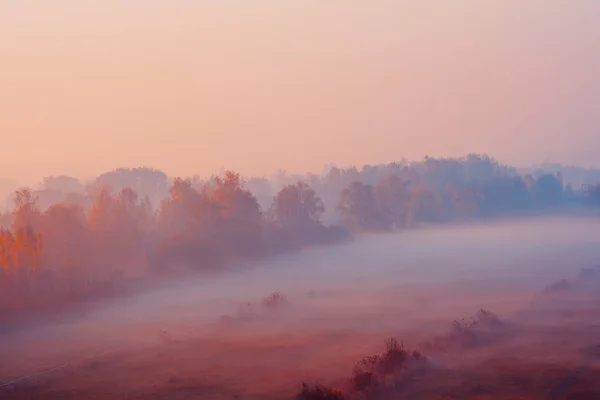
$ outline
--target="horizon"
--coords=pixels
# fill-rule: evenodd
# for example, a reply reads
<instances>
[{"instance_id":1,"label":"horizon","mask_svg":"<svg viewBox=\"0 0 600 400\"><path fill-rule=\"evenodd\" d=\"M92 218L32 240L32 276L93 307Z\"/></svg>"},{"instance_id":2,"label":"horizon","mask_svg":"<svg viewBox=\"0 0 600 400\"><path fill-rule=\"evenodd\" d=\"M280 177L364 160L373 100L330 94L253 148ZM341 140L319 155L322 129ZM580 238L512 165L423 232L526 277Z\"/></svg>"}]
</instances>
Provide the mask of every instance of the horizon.
<instances>
[{"instance_id":1,"label":"horizon","mask_svg":"<svg viewBox=\"0 0 600 400\"><path fill-rule=\"evenodd\" d=\"M95 176L116 166L150 165L173 176L208 175L225 167L254 176L264 176L281 169L295 173L320 171L324 165L364 165L394 159L398 153L410 159L459 156L470 152L490 154L511 165L520 166L550 162L600 167L599 116L600 70L600 29L595 22L600 16L600 2L561 3L532 0L527 7L516 1L444 3L412 0L369 4L334 1L326 6L315 0L292 5L268 1L259 6L242 2L139 2L58 0L50 6L36 0L24 0L0 5L0 48L5 56L0 69L0 134L8 145L0 147L0 173L28 183L49 175Z\"/></svg>"},{"instance_id":2,"label":"horizon","mask_svg":"<svg viewBox=\"0 0 600 400\"><path fill-rule=\"evenodd\" d=\"M89 176L65 173L48 174L31 179L27 181L17 179L13 177L0 174L0 185L14 184L17 187L25 187L34 189L40 185L44 178L65 176L74 178L83 183L90 183L102 174L122 169L126 170L141 169L155 170L165 173L169 179L180 178L185 179L198 178L205 179L215 176L222 176L225 171L233 171L240 174L243 178L263 178L271 181L277 174L282 173L289 176L294 176L323 175L326 170L332 167L336 167L343 170L353 168L357 168L359 171L366 166L379 166L386 165L398 162L415 163L421 162L428 157L434 159L460 159L472 154L490 156L502 165L515 168L518 171L533 169L540 169L546 172L553 172L544 169L551 166L556 166L564 168L572 168L588 170L600 170L600 167L573 164L550 161L546 161L535 164L515 165L504 162L489 154L467 153L465 154L452 157L441 157L429 155L425 155L418 159L407 159L403 157L393 160L368 164L350 165L338 165L334 163L327 163L320 169L301 171L290 171L279 168L271 171L265 174L249 174L230 168L222 167L215 171L204 174L177 175L156 167L140 165L138 166L119 166L102 171L95 175Z\"/></svg>"}]
</instances>

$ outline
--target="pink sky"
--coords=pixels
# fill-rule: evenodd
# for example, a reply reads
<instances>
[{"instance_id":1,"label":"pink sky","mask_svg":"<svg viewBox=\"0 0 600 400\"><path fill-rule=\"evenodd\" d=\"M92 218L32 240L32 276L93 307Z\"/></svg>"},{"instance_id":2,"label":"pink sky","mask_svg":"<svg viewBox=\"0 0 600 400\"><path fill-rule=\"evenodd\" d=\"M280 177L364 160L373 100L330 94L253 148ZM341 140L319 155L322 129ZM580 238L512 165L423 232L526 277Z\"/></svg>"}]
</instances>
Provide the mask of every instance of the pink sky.
<instances>
[{"instance_id":1,"label":"pink sky","mask_svg":"<svg viewBox=\"0 0 600 400\"><path fill-rule=\"evenodd\" d=\"M330 0L276 1L174 0L1 0L0 9L0 176L31 180L62 173L86 177L121 166L153 166L173 175L208 174L226 166L248 174L270 173L280 168L293 172L319 171L330 161L340 165L385 162L402 158L419 159L425 156L454 156L472 152L487 152L506 162L523 165L549 160L600 167L600 1L520 0L470 1L382 0L376 1Z\"/></svg>"}]
</instances>

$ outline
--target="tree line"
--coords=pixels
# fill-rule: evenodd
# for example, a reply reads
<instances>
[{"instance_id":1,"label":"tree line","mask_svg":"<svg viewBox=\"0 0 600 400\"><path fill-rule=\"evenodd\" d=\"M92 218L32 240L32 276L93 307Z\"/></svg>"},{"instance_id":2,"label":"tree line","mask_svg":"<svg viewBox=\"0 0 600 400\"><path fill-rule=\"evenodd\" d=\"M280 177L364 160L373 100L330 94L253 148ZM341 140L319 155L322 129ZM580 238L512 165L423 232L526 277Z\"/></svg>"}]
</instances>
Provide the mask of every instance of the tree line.
<instances>
[{"instance_id":1,"label":"tree line","mask_svg":"<svg viewBox=\"0 0 600 400\"><path fill-rule=\"evenodd\" d=\"M17 190L12 198L15 208L0 215L0 316L19 310L57 306L73 301L110 294L124 282L175 273L179 270L218 270L232 261L257 259L310 246L328 244L346 240L362 232L387 232L414 227L424 223L477 218L519 212L550 211L571 205L600 205L600 186L594 185L574 190L556 173L521 174L487 156L471 155L454 159L427 159L413 163L397 163L361 168L331 168L323 174L300 177L281 175L279 182L273 183L258 179L245 180L237 173L229 171L208 179L170 179L162 172L145 168L116 170L103 175L86 187L71 177L48 177L36 190L25 188ZM279 184L277 193L270 193Z\"/></svg>"}]
</instances>

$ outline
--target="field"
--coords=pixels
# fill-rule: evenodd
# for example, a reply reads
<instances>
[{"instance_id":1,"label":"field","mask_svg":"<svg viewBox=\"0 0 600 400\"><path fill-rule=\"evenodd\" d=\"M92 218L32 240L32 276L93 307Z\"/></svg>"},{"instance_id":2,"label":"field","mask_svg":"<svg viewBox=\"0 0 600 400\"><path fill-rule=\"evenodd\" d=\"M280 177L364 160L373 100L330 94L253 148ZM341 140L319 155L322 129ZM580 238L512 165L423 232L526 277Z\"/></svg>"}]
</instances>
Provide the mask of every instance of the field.
<instances>
[{"instance_id":1,"label":"field","mask_svg":"<svg viewBox=\"0 0 600 400\"><path fill-rule=\"evenodd\" d=\"M394 235L367 236L348 244L306 251L217 277L196 277L170 283L149 292L98 303L85 310L27 330L7 331L0 338L1 399L332 399L600 399L600 267L600 251L597 221L581 218L534 218L509 221L426 229Z\"/></svg>"}]
</instances>

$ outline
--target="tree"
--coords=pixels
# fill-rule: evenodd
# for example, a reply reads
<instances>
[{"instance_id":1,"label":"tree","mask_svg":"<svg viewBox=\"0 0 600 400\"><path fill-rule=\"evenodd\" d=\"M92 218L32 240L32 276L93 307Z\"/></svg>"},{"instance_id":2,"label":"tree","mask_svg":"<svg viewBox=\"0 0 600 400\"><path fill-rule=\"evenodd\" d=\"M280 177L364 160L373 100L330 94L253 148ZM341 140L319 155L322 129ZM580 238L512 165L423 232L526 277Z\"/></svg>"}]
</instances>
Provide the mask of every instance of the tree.
<instances>
[{"instance_id":1,"label":"tree","mask_svg":"<svg viewBox=\"0 0 600 400\"><path fill-rule=\"evenodd\" d=\"M377 231L387 229L391 226L385 218L385 214L381 209L373 186L361 182L355 181L342 191L338 207L342 220L342 224L351 230L360 231Z\"/></svg>"},{"instance_id":2,"label":"tree","mask_svg":"<svg viewBox=\"0 0 600 400\"><path fill-rule=\"evenodd\" d=\"M563 185L561 177L553 174L542 174L536 181L534 187L534 193L536 201L543 207L556 206L562 203L563 199Z\"/></svg>"},{"instance_id":3,"label":"tree","mask_svg":"<svg viewBox=\"0 0 600 400\"><path fill-rule=\"evenodd\" d=\"M140 201L136 192L129 188L124 189L114 197L108 187L103 187L92 201L92 206L88 215L90 238L93 244L94 259L102 265L101 271L110 275L123 273L128 269L133 271L144 263L145 253L145 240L151 226L151 208L148 201Z\"/></svg>"},{"instance_id":4,"label":"tree","mask_svg":"<svg viewBox=\"0 0 600 400\"><path fill-rule=\"evenodd\" d=\"M42 236L34 230L40 225L41 213L36 203L37 199L29 188L23 188L15 191L15 207L12 213L12 235L3 234L3 239L7 241L9 254L8 258L13 269L17 268L32 271L37 271L41 265Z\"/></svg>"},{"instance_id":5,"label":"tree","mask_svg":"<svg viewBox=\"0 0 600 400\"><path fill-rule=\"evenodd\" d=\"M45 177L42 181L40 185L40 190L54 190L59 191L65 193L84 193L85 191L84 185L76 178L68 176L61 175L59 176L51 176Z\"/></svg>"},{"instance_id":6,"label":"tree","mask_svg":"<svg viewBox=\"0 0 600 400\"><path fill-rule=\"evenodd\" d=\"M12 249L11 260L14 267L33 272L38 271L41 266L42 244L42 239L41 234L34 231L31 225L23 227L21 227L15 230L14 237L14 241L12 245Z\"/></svg>"},{"instance_id":7,"label":"tree","mask_svg":"<svg viewBox=\"0 0 600 400\"><path fill-rule=\"evenodd\" d=\"M600 206L600 183L596 183L598 184L589 185L585 185L583 189L587 200L590 203L595 206Z\"/></svg>"},{"instance_id":8,"label":"tree","mask_svg":"<svg viewBox=\"0 0 600 400\"><path fill-rule=\"evenodd\" d=\"M161 202L157 217L156 232L154 236L154 245L152 258L154 266L160 269L179 266L195 268L213 266L220 264L223 256L221 245L218 240L220 234L218 226L220 217L218 208L211 193L212 189L205 184L201 192L195 189L190 179L175 178L169 192L170 196Z\"/></svg>"},{"instance_id":9,"label":"tree","mask_svg":"<svg viewBox=\"0 0 600 400\"><path fill-rule=\"evenodd\" d=\"M13 223L13 218L11 213L9 212L0 212L0 229L10 229Z\"/></svg>"},{"instance_id":10,"label":"tree","mask_svg":"<svg viewBox=\"0 0 600 400\"><path fill-rule=\"evenodd\" d=\"M411 222L416 221L423 221L428 222L439 221L444 217L443 210L443 204L439 195L431 188L425 185L419 185L411 188L411 212L410 216Z\"/></svg>"},{"instance_id":11,"label":"tree","mask_svg":"<svg viewBox=\"0 0 600 400\"><path fill-rule=\"evenodd\" d=\"M454 215L460 217L472 217L476 216L479 210L480 193L475 185L453 185L448 188L448 195Z\"/></svg>"},{"instance_id":12,"label":"tree","mask_svg":"<svg viewBox=\"0 0 600 400\"><path fill-rule=\"evenodd\" d=\"M303 181L284 186L277 194L273 200L270 212L272 227L270 236L276 248L289 248L300 247L306 244L313 244L326 242L332 239L327 230L321 222L321 217L324 211L324 206L322 201L311 187Z\"/></svg>"},{"instance_id":13,"label":"tree","mask_svg":"<svg viewBox=\"0 0 600 400\"><path fill-rule=\"evenodd\" d=\"M41 215L40 211L37 205L37 199L34 195L32 190L28 188L21 188L16 191L14 200L15 204L15 207L12 213L13 221L13 230L31 227L35 227L39 222Z\"/></svg>"},{"instance_id":14,"label":"tree","mask_svg":"<svg viewBox=\"0 0 600 400\"><path fill-rule=\"evenodd\" d=\"M251 178L246 181L245 188L254 194L262 210L266 210L270 207L273 197L273 193L271 183L267 179L263 178Z\"/></svg>"},{"instance_id":15,"label":"tree","mask_svg":"<svg viewBox=\"0 0 600 400\"><path fill-rule=\"evenodd\" d=\"M76 269L86 269L90 267L91 261L89 258L90 252L86 219L83 209L79 206L67 204L54 204L43 213L40 228L40 233L44 240L43 262L45 266L53 270Z\"/></svg>"},{"instance_id":16,"label":"tree","mask_svg":"<svg viewBox=\"0 0 600 400\"><path fill-rule=\"evenodd\" d=\"M384 223L388 229L395 229L405 227L408 223L410 208L410 193L408 189L407 184L395 175L391 175L378 183L375 187L375 193L377 198L378 206L381 211L383 220L382 223Z\"/></svg>"},{"instance_id":17,"label":"tree","mask_svg":"<svg viewBox=\"0 0 600 400\"><path fill-rule=\"evenodd\" d=\"M264 253L262 236L263 232L262 215L259 204L253 194L244 188L244 184L239 174L232 171L226 171L223 178L219 177L214 178L212 184L206 187L206 191L216 208L218 220L214 228L218 243L223 247L223 252L229 256L256 256Z\"/></svg>"},{"instance_id":18,"label":"tree","mask_svg":"<svg viewBox=\"0 0 600 400\"><path fill-rule=\"evenodd\" d=\"M93 187L110 187L117 192L129 188L136 192L142 198L148 198L153 208L158 206L161 200L167 197L170 183L169 179L164 172L150 168L145 168L120 168L103 174L97 177L92 184Z\"/></svg>"},{"instance_id":19,"label":"tree","mask_svg":"<svg viewBox=\"0 0 600 400\"><path fill-rule=\"evenodd\" d=\"M314 190L309 187L305 182L299 181L294 184L286 186L279 191L273 202L272 209L275 219L281 226L290 227L297 229L309 228L316 225L320 225L320 219L324 211L324 207L323 203Z\"/></svg>"},{"instance_id":20,"label":"tree","mask_svg":"<svg viewBox=\"0 0 600 400\"><path fill-rule=\"evenodd\" d=\"M531 205L531 193L528 187L529 182L519 176L504 176L495 178L480 184L481 193L480 200L480 209L487 214L495 214L528 209Z\"/></svg>"},{"instance_id":21,"label":"tree","mask_svg":"<svg viewBox=\"0 0 600 400\"><path fill-rule=\"evenodd\" d=\"M14 266L14 262L12 258L13 255L14 237L12 233L8 230L3 228L0 231L0 271L6 274L12 272Z\"/></svg>"}]
</instances>

